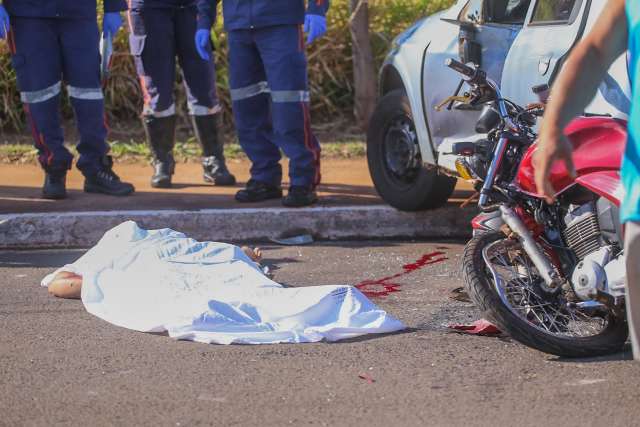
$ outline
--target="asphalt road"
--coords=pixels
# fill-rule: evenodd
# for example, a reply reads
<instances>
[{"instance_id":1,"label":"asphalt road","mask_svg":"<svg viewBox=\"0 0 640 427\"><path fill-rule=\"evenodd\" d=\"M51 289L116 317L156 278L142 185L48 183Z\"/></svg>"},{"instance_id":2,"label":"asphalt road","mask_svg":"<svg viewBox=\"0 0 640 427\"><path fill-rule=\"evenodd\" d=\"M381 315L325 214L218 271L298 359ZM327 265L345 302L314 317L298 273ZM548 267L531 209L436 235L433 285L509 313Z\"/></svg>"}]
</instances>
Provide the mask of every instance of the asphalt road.
<instances>
[{"instance_id":1,"label":"asphalt road","mask_svg":"<svg viewBox=\"0 0 640 427\"><path fill-rule=\"evenodd\" d=\"M460 268L461 244L436 242L343 242L296 248L266 247L267 262L274 267L276 280L292 286L351 284L380 278L403 271L402 266L439 249L449 260L400 277L401 291L375 301L412 328L404 333L331 344L248 346L216 346L174 341L165 336L138 333L112 326L86 313L80 301L55 300L37 285L45 274L81 255L81 251L0 252L0 425L92 425L146 425L179 426L212 425L323 425L410 426L415 425L470 426L480 425L549 426L638 426L640 414L640 365L630 361L630 351L600 359L565 360L530 350L506 338L475 337L450 333L447 324L477 320L478 314L470 304L453 300L450 292L461 285Z\"/></svg>"}]
</instances>

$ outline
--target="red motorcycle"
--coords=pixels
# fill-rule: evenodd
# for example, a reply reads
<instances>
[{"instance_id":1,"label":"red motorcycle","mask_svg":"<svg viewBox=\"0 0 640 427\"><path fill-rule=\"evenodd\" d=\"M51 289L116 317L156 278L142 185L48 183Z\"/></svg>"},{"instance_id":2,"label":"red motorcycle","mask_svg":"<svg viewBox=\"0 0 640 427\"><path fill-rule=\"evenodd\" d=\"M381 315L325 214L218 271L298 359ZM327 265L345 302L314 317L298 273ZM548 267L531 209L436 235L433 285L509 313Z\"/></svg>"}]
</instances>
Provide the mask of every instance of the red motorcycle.
<instances>
[{"instance_id":1,"label":"red motorcycle","mask_svg":"<svg viewBox=\"0 0 640 427\"><path fill-rule=\"evenodd\" d=\"M585 117L575 120L565 131L573 145L577 179L571 178L563 164L555 164L551 174L551 181L556 191L556 202L550 205L537 195L532 160L536 148L534 128L535 116L542 114L542 106L524 109L503 98L497 85L482 71L449 59L447 65L464 76L470 89L465 102L486 105L477 126L478 133L487 133L487 139L471 143L454 143L454 153L458 155L457 167L462 177L475 180L480 194L479 205L482 213L473 220L474 236L464 250L464 280L470 296L487 317L521 343L545 352L566 357L588 357L619 351L626 341L628 332L625 315L625 266L619 208L623 193L620 181L620 164L627 138L625 122L607 117Z\"/></svg>"}]
</instances>

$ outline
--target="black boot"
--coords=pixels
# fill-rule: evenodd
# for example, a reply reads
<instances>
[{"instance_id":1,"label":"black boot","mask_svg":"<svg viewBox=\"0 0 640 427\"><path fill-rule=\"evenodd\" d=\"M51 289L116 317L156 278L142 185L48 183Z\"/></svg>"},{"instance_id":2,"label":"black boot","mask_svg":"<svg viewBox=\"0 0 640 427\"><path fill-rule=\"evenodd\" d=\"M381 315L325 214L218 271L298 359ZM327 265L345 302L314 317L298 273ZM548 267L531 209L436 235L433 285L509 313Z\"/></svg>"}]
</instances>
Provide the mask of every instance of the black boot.
<instances>
[{"instance_id":1,"label":"black boot","mask_svg":"<svg viewBox=\"0 0 640 427\"><path fill-rule=\"evenodd\" d=\"M45 180L42 191L42 197L46 199L57 200L67 198L66 185L66 180L67 168L45 168Z\"/></svg>"},{"instance_id":2,"label":"black boot","mask_svg":"<svg viewBox=\"0 0 640 427\"><path fill-rule=\"evenodd\" d=\"M113 171L113 161L111 156L104 156L101 160L101 167L95 174L89 175L85 175L84 191L90 193L98 193L116 196L125 196L129 195L135 191L134 186L128 183L122 182L118 176Z\"/></svg>"},{"instance_id":3,"label":"black boot","mask_svg":"<svg viewBox=\"0 0 640 427\"><path fill-rule=\"evenodd\" d=\"M165 117L143 116L143 122L148 142L150 146L153 157L153 161L154 173L151 179L151 186L155 188L170 188L172 184L172 176L175 170L175 161L173 155L173 150L175 138L176 115Z\"/></svg>"},{"instance_id":4,"label":"black boot","mask_svg":"<svg viewBox=\"0 0 640 427\"><path fill-rule=\"evenodd\" d=\"M282 204L287 207L303 207L312 205L318 201L317 193L313 189L309 187L299 186L291 186L287 195L282 201Z\"/></svg>"},{"instance_id":5,"label":"black boot","mask_svg":"<svg viewBox=\"0 0 640 427\"><path fill-rule=\"evenodd\" d=\"M192 120L196 137L200 143L203 151L203 162L204 180L217 186L232 186L236 184L236 178L228 171L225 161L223 145L219 133L219 114L214 115L196 116L192 116Z\"/></svg>"},{"instance_id":6,"label":"black boot","mask_svg":"<svg viewBox=\"0 0 640 427\"><path fill-rule=\"evenodd\" d=\"M236 201L244 203L259 202L273 199L282 198L282 189L278 186L271 185L250 179L247 183L245 188L237 192L235 197Z\"/></svg>"}]
</instances>

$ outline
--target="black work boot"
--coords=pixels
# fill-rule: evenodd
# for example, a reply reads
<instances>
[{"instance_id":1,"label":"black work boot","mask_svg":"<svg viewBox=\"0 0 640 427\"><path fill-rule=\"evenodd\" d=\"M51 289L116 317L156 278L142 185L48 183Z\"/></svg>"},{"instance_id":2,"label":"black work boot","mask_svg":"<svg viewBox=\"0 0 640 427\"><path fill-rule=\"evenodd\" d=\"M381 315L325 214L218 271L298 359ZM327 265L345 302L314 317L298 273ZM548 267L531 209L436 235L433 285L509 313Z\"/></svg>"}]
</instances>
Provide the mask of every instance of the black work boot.
<instances>
[{"instance_id":1,"label":"black work boot","mask_svg":"<svg viewBox=\"0 0 640 427\"><path fill-rule=\"evenodd\" d=\"M291 186L287 195L282 201L282 204L287 207L303 207L312 205L318 201L318 197L316 192L312 188L303 186Z\"/></svg>"},{"instance_id":2,"label":"black work boot","mask_svg":"<svg viewBox=\"0 0 640 427\"><path fill-rule=\"evenodd\" d=\"M228 170L224 161L224 157L221 158L217 156L204 157L202 161L204 174L203 175L204 180L217 186L232 186L236 184L236 178Z\"/></svg>"},{"instance_id":3,"label":"black work boot","mask_svg":"<svg viewBox=\"0 0 640 427\"><path fill-rule=\"evenodd\" d=\"M125 196L129 195L135 191L134 185L128 183L122 182L118 176L113 171L113 161L111 156L104 156L101 160L101 167L95 174L89 175L85 175L84 191L88 193L98 193L116 196Z\"/></svg>"},{"instance_id":4,"label":"black work boot","mask_svg":"<svg viewBox=\"0 0 640 427\"><path fill-rule=\"evenodd\" d=\"M143 123L153 158L153 163L154 173L151 179L151 186L155 188L170 188L172 185L172 176L175 171L175 161L173 155L173 150L175 139L176 115L165 117L143 116Z\"/></svg>"},{"instance_id":5,"label":"black work boot","mask_svg":"<svg viewBox=\"0 0 640 427\"><path fill-rule=\"evenodd\" d=\"M217 186L232 186L236 184L236 178L228 171L225 161L223 143L220 137L219 128L219 113L214 115L196 116L192 116L192 120L195 134L202 148L203 154L203 159L202 163L204 172L203 176L205 181L213 184Z\"/></svg>"},{"instance_id":6,"label":"black work boot","mask_svg":"<svg viewBox=\"0 0 640 427\"><path fill-rule=\"evenodd\" d=\"M268 184L250 179L244 189L237 192L235 198L239 202L245 203L265 201L271 199L282 198L283 193L280 187Z\"/></svg>"},{"instance_id":7,"label":"black work boot","mask_svg":"<svg viewBox=\"0 0 640 427\"><path fill-rule=\"evenodd\" d=\"M45 180L42 191L42 197L46 199L57 200L67 198L66 185L66 180L67 168L45 168Z\"/></svg>"}]
</instances>

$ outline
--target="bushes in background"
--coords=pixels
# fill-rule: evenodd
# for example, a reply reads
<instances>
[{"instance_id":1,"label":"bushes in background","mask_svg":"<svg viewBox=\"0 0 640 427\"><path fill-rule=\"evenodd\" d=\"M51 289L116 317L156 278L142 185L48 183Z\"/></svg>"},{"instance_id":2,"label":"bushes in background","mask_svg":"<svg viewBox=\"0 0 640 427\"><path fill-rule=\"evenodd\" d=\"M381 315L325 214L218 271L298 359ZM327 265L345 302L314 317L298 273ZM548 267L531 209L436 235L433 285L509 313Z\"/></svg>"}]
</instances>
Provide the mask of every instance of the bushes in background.
<instances>
[{"instance_id":1,"label":"bushes in background","mask_svg":"<svg viewBox=\"0 0 640 427\"><path fill-rule=\"evenodd\" d=\"M315 122L328 122L345 116L350 117L353 106L352 73L349 24L349 0L333 0L329 17L329 32L326 37L313 44L308 50L310 83L312 94L312 110ZM134 127L142 105L140 86L136 76L132 59L128 53L127 31L121 31L116 41L111 76L105 87L106 106L110 124L116 131ZM454 0L370 0L372 37L377 60L381 62L395 36L419 18L449 6ZM19 97L15 82L15 73L11 66L5 43L0 50L0 129L5 130L22 130L24 119ZM226 115L230 114L230 104L228 86L226 36L220 19L213 33L218 71L218 90ZM182 122L186 124L185 94L179 77L176 92L178 109ZM66 119L73 118L68 101L64 99L63 114ZM230 123L230 118L226 116L225 123Z\"/></svg>"}]
</instances>

